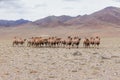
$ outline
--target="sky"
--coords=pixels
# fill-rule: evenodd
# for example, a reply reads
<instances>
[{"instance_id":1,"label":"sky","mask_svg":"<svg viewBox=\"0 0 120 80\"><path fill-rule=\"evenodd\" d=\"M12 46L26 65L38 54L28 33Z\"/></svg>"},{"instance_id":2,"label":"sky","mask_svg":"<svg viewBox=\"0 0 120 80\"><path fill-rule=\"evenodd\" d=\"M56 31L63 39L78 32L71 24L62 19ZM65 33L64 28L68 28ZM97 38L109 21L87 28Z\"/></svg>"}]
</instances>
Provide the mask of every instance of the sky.
<instances>
[{"instance_id":1,"label":"sky","mask_svg":"<svg viewBox=\"0 0 120 80\"><path fill-rule=\"evenodd\" d=\"M25 19L33 21L43 18L47 16L51 16L53 15L58 16L63 15L76 16L81 15L90 14L94 12L98 11L106 7L112 6L117 7L119 7L120 9L120 0L0 0L0 19L6 20L10 20Z\"/></svg>"}]
</instances>

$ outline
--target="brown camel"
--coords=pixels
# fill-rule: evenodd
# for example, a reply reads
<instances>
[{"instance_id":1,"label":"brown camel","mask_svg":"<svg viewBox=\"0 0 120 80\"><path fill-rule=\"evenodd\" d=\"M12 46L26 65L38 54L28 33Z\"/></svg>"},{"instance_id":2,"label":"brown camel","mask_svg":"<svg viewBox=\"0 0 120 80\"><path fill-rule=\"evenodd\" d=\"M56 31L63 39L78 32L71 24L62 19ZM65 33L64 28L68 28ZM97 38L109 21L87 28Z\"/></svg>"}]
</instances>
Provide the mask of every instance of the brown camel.
<instances>
[{"instance_id":1,"label":"brown camel","mask_svg":"<svg viewBox=\"0 0 120 80\"><path fill-rule=\"evenodd\" d=\"M95 38L94 37L90 37L90 43L91 47L96 47L94 46L95 44Z\"/></svg>"},{"instance_id":2,"label":"brown camel","mask_svg":"<svg viewBox=\"0 0 120 80\"><path fill-rule=\"evenodd\" d=\"M94 39L95 47L99 47L100 43L100 37L96 36L95 41Z\"/></svg>"},{"instance_id":3,"label":"brown camel","mask_svg":"<svg viewBox=\"0 0 120 80\"><path fill-rule=\"evenodd\" d=\"M75 45L77 49L78 48L80 43L81 38L77 37L74 37L72 41L72 46L74 47Z\"/></svg>"},{"instance_id":4,"label":"brown camel","mask_svg":"<svg viewBox=\"0 0 120 80\"><path fill-rule=\"evenodd\" d=\"M88 38L84 38L86 39L83 41L83 47L88 48L90 47L90 40Z\"/></svg>"},{"instance_id":5,"label":"brown camel","mask_svg":"<svg viewBox=\"0 0 120 80\"><path fill-rule=\"evenodd\" d=\"M67 36L69 37L65 40L66 46L67 47L70 49L72 44L72 40L71 36Z\"/></svg>"}]
</instances>

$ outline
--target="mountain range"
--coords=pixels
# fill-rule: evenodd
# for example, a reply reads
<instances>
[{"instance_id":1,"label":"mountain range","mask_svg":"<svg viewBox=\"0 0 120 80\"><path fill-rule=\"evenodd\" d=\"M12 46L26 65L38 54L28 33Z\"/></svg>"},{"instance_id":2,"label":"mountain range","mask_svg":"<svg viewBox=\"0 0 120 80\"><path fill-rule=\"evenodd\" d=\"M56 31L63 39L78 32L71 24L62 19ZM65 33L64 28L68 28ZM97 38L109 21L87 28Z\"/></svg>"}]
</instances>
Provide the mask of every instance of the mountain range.
<instances>
[{"instance_id":1,"label":"mountain range","mask_svg":"<svg viewBox=\"0 0 120 80\"><path fill-rule=\"evenodd\" d=\"M7 27L16 26L28 23L29 22L30 22L32 21L21 19L17 20L13 21L15 20L0 20L0 26Z\"/></svg>"},{"instance_id":2,"label":"mountain range","mask_svg":"<svg viewBox=\"0 0 120 80\"><path fill-rule=\"evenodd\" d=\"M49 27L64 26L85 26L83 27L92 26L103 26L105 25L110 26L108 25L113 26L111 25L119 26L120 24L120 8L114 7L109 7L105 8L99 11L93 13L89 15L79 15L75 17L67 16L69 15L56 16L52 15L54 16L49 16L35 21L31 21L22 19L14 21L12 20L0 20L0 26L10 27L15 26L19 26L24 24L25 25L35 25L41 27Z\"/></svg>"}]
</instances>

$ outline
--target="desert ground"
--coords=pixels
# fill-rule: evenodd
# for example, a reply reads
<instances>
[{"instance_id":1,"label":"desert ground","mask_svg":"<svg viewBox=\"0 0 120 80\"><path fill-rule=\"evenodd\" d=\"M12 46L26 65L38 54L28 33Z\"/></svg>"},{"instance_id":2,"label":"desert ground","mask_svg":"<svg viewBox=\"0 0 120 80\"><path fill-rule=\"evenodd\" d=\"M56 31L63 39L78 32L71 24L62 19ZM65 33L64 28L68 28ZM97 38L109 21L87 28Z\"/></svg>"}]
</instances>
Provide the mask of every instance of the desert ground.
<instances>
[{"instance_id":1,"label":"desert ground","mask_svg":"<svg viewBox=\"0 0 120 80\"><path fill-rule=\"evenodd\" d=\"M119 29L116 29L116 31L109 29L111 33L111 38L110 36L106 37L107 36L101 37L101 43L99 48L98 49L94 48L87 48L87 49L82 47L82 40L81 43L78 49L72 48L73 49L63 48L37 48L27 47L26 45L13 47L12 44L12 37L15 35L26 37L28 38L32 36L36 36L40 35L40 32L43 36L43 34L48 35L48 34L53 35L55 35L54 34L53 30L51 33L50 29L47 29L46 32L42 29L41 28L41 32L37 30L35 33L30 34L33 30L34 32L34 28L32 28L32 30L26 32L27 31L22 30L21 26L20 29L16 31L16 28L4 29L6 31L3 31L2 27L0 30L1 41L0 39L0 80L120 80L120 38L118 33L119 33ZM73 35L78 34L79 34L84 38L87 34L87 36L91 35L89 34L90 32L92 36L95 32L99 32L99 36L101 33L102 35L106 33L108 36L107 32L103 31L103 32L97 30L92 30L92 32L91 32L86 29L83 31L77 31L77 29L76 28L76 33ZM58 36L62 37L66 35L74 33L75 31L74 29L70 30L70 28L66 33L65 30L59 31L61 29L55 29ZM116 36L113 35L116 34Z\"/></svg>"}]
</instances>

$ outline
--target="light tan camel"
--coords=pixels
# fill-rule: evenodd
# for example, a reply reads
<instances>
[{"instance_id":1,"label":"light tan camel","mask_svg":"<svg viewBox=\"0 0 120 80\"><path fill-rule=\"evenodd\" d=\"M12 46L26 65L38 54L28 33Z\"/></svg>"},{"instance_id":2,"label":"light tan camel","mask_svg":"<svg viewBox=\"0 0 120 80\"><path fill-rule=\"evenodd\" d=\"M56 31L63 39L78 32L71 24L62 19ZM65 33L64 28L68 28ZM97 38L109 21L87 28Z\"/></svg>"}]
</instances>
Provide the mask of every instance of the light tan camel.
<instances>
[{"instance_id":1,"label":"light tan camel","mask_svg":"<svg viewBox=\"0 0 120 80\"><path fill-rule=\"evenodd\" d=\"M27 40L25 39L14 37L13 44L14 47L15 45L17 46L21 45L22 47L25 42Z\"/></svg>"}]
</instances>

